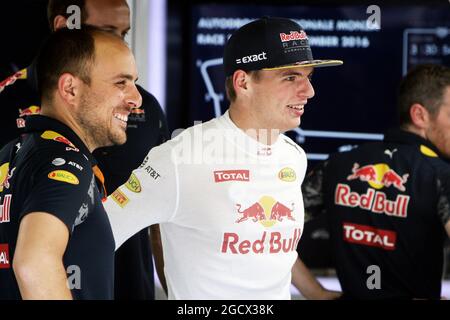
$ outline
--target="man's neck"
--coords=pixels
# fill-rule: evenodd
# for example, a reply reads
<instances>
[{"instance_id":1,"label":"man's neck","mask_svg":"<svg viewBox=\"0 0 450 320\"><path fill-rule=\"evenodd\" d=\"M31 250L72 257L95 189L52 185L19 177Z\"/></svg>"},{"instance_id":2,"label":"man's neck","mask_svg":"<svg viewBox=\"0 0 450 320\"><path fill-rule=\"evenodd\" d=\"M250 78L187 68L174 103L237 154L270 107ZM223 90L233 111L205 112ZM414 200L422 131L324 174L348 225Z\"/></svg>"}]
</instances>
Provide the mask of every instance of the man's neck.
<instances>
[{"instance_id":1,"label":"man's neck","mask_svg":"<svg viewBox=\"0 0 450 320\"><path fill-rule=\"evenodd\" d=\"M41 107L41 115L49 117L59 121L69 127L80 139L85 145L91 153L97 148L93 142L80 126L78 124L73 117L73 116L66 112L60 112L56 111L54 107L47 107L43 105Z\"/></svg>"},{"instance_id":2,"label":"man's neck","mask_svg":"<svg viewBox=\"0 0 450 320\"><path fill-rule=\"evenodd\" d=\"M235 107L230 106L229 111L229 115L231 120L236 126L253 139L264 145L271 145L275 144L280 134L280 130L271 128L264 128L260 127L256 124L254 119L249 116L245 116L243 112L239 110Z\"/></svg>"}]
</instances>

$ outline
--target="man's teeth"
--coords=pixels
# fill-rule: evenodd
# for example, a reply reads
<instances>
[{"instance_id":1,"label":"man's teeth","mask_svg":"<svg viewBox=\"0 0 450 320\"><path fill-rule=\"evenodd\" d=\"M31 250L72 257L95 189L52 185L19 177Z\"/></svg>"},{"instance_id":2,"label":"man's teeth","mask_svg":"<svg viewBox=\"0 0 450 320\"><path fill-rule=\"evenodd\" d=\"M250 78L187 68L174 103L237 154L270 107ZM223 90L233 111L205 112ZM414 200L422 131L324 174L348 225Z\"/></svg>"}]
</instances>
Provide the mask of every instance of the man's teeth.
<instances>
[{"instance_id":1,"label":"man's teeth","mask_svg":"<svg viewBox=\"0 0 450 320\"><path fill-rule=\"evenodd\" d=\"M128 120L128 116L126 115L118 114L114 114L114 117L122 121L127 122Z\"/></svg>"},{"instance_id":2,"label":"man's teeth","mask_svg":"<svg viewBox=\"0 0 450 320\"><path fill-rule=\"evenodd\" d=\"M289 108L299 110L303 110L304 106L305 105L296 104L298 105L288 105Z\"/></svg>"}]
</instances>

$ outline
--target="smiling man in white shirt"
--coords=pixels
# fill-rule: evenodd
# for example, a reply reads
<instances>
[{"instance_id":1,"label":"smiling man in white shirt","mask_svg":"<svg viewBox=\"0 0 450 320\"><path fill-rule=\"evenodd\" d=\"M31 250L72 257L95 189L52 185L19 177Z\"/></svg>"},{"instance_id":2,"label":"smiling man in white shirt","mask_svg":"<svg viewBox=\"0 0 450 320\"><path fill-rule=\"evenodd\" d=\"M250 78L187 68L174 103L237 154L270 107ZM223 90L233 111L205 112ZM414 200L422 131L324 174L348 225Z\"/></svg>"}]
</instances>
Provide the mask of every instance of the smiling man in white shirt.
<instances>
[{"instance_id":1,"label":"smiling man in white shirt","mask_svg":"<svg viewBox=\"0 0 450 320\"><path fill-rule=\"evenodd\" d=\"M227 94L231 103L229 109L223 116L185 130L182 134L160 146L151 150L141 166L135 170L129 181L114 192L105 204L111 223L117 247L140 229L160 222L165 264L165 272L170 299L290 299L291 269L297 258L296 247L303 231L304 211L300 186L305 174L307 162L305 152L282 132L298 127L307 101L315 95L310 80L314 67L341 65L341 60L314 60L304 30L290 19L264 17L242 27L233 34L225 48L224 60Z\"/></svg>"}]
</instances>

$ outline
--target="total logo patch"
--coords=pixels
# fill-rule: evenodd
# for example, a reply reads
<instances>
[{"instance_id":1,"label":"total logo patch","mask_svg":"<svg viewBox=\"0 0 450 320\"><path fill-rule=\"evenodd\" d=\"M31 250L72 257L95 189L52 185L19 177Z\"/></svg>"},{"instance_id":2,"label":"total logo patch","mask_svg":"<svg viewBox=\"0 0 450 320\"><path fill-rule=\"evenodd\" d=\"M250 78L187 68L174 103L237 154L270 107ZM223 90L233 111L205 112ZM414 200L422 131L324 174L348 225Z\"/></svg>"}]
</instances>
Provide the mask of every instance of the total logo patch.
<instances>
[{"instance_id":1,"label":"total logo patch","mask_svg":"<svg viewBox=\"0 0 450 320\"><path fill-rule=\"evenodd\" d=\"M249 170L224 170L222 171L214 171L214 178L216 183L220 182L233 181L250 181L250 174Z\"/></svg>"},{"instance_id":2,"label":"total logo patch","mask_svg":"<svg viewBox=\"0 0 450 320\"><path fill-rule=\"evenodd\" d=\"M291 168L288 167L281 169L279 173L278 174L278 178L283 181L288 182L292 182L296 180L296 174L294 170Z\"/></svg>"},{"instance_id":3,"label":"total logo patch","mask_svg":"<svg viewBox=\"0 0 450 320\"><path fill-rule=\"evenodd\" d=\"M64 182L75 185L79 185L79 181L77 177L73 174L67 171L63 170L56 170L54 171L53 171L48 174L48 178L54 180Z\"/></svg>"},{"instance_id":4,"label":"total logo patch","mask_svg":"<svg viewBox=\"0 0 450 320\"><path fill-rule=\"evenodd\" d=\"M135 193L140 193L142 189L141 186L140 182L136 176L132 173L126 184L125 183L126 188Z\"/></svg>"}]
</instances>

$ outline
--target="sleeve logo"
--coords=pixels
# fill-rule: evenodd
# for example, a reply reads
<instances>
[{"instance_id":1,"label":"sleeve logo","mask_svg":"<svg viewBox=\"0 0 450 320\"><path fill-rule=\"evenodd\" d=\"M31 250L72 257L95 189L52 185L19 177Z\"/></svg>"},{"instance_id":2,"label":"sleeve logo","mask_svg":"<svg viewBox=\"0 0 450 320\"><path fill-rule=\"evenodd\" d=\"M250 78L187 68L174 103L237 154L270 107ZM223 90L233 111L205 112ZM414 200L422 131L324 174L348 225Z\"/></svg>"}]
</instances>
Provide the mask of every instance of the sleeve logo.
<instances>
[{"instance_id":1,"label":"sleeve logo","mask_svg":"<svg viewBox=\"0 0 450 320\"><path fill-rule=\"evenodd\" d=\"M128 180L126 184L125 183L126 188L135 193L140 193L142 189L141 186L140 182L136 176L132 173Z\"/></svg>"},{"instance_id":2,"label":"sleeve logo","mask_svg":"<svg viewBox=\"0 0 450 320\"><path fill-rule=\"evenodd\" d=\"M119 189L116 189L111 195L110 197L121 207L124 208L125 206L129 201L128 197Z\"/></svg>"},{"instance_id":3,"label":"sleeve logo","mask_svg":"<svg viewBox=\"0 0 450 320\"><path fill-rule=\"evenodd\" d=\"M48 178L54 180L64 182L75 185L79 185L79 181L77 177L73 174L67 171L63 170L56 170L54 171L53 171L48 174Z\"/></svg>"}]
</instances>

